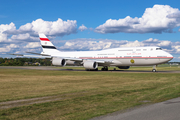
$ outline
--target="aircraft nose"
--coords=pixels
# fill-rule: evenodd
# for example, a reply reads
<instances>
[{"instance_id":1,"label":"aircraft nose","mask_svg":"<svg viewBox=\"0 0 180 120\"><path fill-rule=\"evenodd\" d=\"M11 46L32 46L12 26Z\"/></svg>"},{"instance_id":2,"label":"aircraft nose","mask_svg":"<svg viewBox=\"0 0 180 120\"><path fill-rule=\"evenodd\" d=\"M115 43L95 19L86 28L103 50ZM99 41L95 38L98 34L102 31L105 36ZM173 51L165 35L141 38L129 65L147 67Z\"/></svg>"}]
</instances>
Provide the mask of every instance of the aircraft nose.
<instances>
[{"instance_id":1,"label":"aircraft nose","mask_svg":"<svg viewBox=\"0 0 180 120\"><path fill-rule=\"evenodd\" d=\"M168 58L170 58L170 60L173 59L173 55L172 55L168 53Z\"/></svg>"}]
</instances>

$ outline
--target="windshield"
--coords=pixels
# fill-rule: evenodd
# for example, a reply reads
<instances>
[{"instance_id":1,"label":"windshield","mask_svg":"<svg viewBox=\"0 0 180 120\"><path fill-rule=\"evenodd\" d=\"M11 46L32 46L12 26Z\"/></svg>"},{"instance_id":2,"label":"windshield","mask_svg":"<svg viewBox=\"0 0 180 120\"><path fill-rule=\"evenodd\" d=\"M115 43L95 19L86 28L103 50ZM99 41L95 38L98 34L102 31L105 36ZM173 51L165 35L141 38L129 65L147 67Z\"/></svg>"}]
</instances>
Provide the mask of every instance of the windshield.
<instances>
[{"instance_id":1,"label":"windshield","mask_svg":"<svg viewBox=\"0 0 180 120\"><path fill-rule=\"evenodd\" d=\"M156 48L156 50L162 50L162 48Z\"/></svg>"}]
</instances>

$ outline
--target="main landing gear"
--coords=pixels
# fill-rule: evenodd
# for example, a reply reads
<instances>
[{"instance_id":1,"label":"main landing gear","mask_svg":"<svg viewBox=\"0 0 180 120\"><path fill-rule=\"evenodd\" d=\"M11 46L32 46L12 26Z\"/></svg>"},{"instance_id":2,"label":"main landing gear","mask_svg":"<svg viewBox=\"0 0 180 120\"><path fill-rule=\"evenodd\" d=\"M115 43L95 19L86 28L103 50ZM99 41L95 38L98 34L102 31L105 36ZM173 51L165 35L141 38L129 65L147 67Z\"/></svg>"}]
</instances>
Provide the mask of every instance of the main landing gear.
<instances>
[{"instance_id":1,"label":"main landing gear","mask_svg":"<svg viewBox=\"0 0 180 120\"><path fill-rule=\"evenodd\" d=\"M108 71L108 67L106 66L105 66L100 70L104 71Z\"/></svg>"},{"instance_id":2,"label":"main landing gear","mask_svg":"<svg viewBox=\"0 0 180 120\"><path fill-rule=\"evenodd\" d=\"M157 70L156 69L156 65L154 65L152 71L152 72L156 72Z\"/></svg>"}]
</instances>

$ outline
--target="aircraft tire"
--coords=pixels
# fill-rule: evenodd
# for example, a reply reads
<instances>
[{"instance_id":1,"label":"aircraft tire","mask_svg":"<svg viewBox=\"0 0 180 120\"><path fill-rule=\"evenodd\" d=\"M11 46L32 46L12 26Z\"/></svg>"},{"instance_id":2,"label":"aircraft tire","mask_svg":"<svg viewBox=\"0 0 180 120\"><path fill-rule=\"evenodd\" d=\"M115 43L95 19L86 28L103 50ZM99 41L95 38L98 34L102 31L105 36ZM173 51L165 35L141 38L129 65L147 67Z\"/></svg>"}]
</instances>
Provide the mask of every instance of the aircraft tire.
<instances>
[{"instance_id":1,"label":"aircraft tire","mask_svg":"<svg viewBox=\"0 0 180 120\"><path fill-rule=\"evenodd\" d=\"M156 69L152 69L152 72L156 72Z\"/></svg>"}]
</instances>

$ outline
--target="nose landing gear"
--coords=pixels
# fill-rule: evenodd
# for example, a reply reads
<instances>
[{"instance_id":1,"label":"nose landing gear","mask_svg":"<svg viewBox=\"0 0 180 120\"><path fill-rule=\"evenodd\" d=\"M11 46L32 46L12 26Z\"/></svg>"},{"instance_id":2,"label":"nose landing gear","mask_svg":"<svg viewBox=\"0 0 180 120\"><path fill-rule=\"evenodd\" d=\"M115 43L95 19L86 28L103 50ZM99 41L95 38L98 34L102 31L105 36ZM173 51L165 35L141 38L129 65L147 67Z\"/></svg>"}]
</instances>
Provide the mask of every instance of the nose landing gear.
<instances>
[{"instance_id":1,"label":"nose landing gear","mask_svg":"<svg viewBox=\"0 0 180 120\"><path fill-rule=\"evenodd\" d=\"M154 65L152 71L152 72L156 72L157 71L156 68L157 65Z\"/></svg>"}]
</instances>

